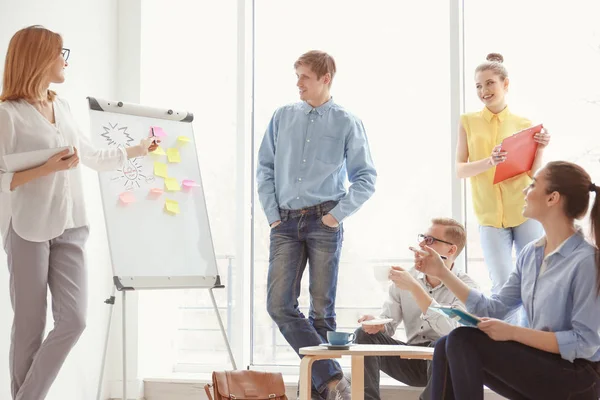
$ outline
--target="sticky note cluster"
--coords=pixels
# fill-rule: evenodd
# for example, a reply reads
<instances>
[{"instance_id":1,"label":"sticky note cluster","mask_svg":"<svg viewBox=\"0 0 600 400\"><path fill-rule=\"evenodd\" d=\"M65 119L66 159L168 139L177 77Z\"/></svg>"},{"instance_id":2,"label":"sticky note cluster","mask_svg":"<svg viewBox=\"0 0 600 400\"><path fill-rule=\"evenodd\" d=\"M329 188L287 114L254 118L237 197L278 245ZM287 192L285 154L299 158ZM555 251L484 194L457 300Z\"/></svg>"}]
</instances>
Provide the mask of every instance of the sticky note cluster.
<instances>
[{"instance_id":1,"label":"sticky note cluster","mask_svg":"<svg viewBox=\"0 0 600 400\"><path fill-rule=\"evenodd\" d=\"M157 200L164 194L171 194L183 190L188 191L195 187L200 186L194 180L188 179L184 179L180 181L176 178L169 175L169 164L177 164L182 162L182 148L193 141L190 137L183 135L177 136L175 140L169 140L169 135L161 126L151 126L149 136L159 138L161 143L166 147L159 146L154 150L148 154L154 156L153 163L153 172L156 177L164 178L164 187L154 187L149 189L146 199ZM167 198L164 203L164 211L171 215L177 215L181 212L179 203L175 199ZM137 201L133 192L124 192L119 195L119 202L123 205L128 205ZM162 159L163 156L166 156L166 160ZM168 146L166 141L170 141ZM176 166L171 167L176 169Z\"/></svg>"}]
</instances>

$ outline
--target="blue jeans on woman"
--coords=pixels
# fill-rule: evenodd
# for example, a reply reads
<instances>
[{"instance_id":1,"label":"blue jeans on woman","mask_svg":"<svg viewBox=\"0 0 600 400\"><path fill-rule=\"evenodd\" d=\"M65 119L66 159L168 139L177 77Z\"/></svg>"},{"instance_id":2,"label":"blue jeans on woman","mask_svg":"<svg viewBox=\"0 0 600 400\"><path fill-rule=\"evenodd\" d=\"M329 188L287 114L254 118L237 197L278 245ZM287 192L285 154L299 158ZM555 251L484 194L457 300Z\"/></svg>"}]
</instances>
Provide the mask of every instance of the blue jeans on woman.
<instances>
[{"instance_id":1,"label":"blue jeans on woman","mask_svg":"<svg viewBox=\"0 0 600 400\"><path fill-rule=\"evenodd\" d=\"M280 210L281 223L270 230L270 252L267 291L267 311L279 328L281 333L293 349L298 353L301 347L316 346L327 341L327 332L336 330L335 302L338 277L338 270L343 238L343 226L331 227L324 225L321 218L334 208L338 202L330 201L300 210ZM312 388L322 394L326 392L329 381L341 379L344 375L338 363L332 360L322 360L314 363L312 370ZM310 307L307 319L299 309L298 298L300 294L302 276L308 262L309 268Z\"/></svg>"},{"instance_id":2,"label":"blue jeans on woman","mask_svg":"<svg viewBox=\"0 0 600 400\"><path fill-rule=\"evenodd\" d=\"M517 256L527 244L540 238L545 234L541 225L537 220L529 219L520 225L510 228L497 228L489 226L480 226L480 240L483 252L485 263L488 269L490 278L492 282L492 293L497 294L508 279L515 267L512 256L513 248L513 244L516 249ZM524 309L521 306L518 310L505 319L506 321L516 325L527 326L528 320Z\"/></svg>"}]
</instances>

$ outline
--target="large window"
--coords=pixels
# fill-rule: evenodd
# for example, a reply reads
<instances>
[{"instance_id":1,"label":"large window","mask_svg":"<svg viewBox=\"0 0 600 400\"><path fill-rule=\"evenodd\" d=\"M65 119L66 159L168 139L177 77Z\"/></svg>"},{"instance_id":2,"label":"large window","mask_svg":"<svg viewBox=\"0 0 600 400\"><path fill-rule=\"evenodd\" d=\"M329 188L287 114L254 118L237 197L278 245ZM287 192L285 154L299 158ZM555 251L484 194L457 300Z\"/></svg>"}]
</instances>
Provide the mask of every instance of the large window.
<instances>
[{"instance_id":1,"label":"large window","mask_svg":"<svg viewBox=\"0 0 600 400\"><path fill-rule=\"evenodd\" d=\"M293 64L300 54L315 48L333 54L339 68L331 89L334 100L361 118L366 128L378 176L376 195L344 223L345 232L337 295L338 329L348 331L356 329L359 315L378 312L387 292L374 278L373 266L382 263L412 266L412 253L407 249L435 216L451 216L461 199L453 198L453 159L451 115L451 82L451 56L458 57L458 47L451 46L449 34L460 22L450 21L449 4L393 1L315 0L293 3L276 0L255 0L254 75L254 136L254 157L275 108L298 101ZM253 216L249 203L243 214L253 220L252 240L254 253L252 279L236 273L251 260L235 260L235 242L242 233L236 229L238 168L236 162L238 100L235 83L241 66L237 57L236 1L213 1L173 0L167 8L160 0L143 1L142 32L142 104L188 109L195 113L194 126L219 269L228 289L216 293L229 333L247 346L250 338L240 336L248 321L233 317L236 307L251 307L236 298L235 285L251 291L252 309L250 359L237 360L240 368L245 360L256 366L297 365L298 359L266 312L266 287L269 252L269 228L255 193ZM482 108L475 94L472 71L490 51L504 54L511 81L509 103L513 111L545 124L553 136L546 158L575 160L585 166L597 179L600 175L599 129L594 118L600 111L600 30L595 19L600 13L598 0L575 0L568 5L507 0L499 7L487 2L463 0L465 91L466 112ZM175 371L215 370L217 365L227 366L227 356L206 290L142 293L140 303L140 358L154 358ZM486 290L490 288L467 184L466 200L468 240L467 270ZM308 312L308 271L304 276L300 302L302 311ZM248 170L243 173L251 180L255 173Z\"/></svg>"},{"instance_id":2,"label":"large window","mask_svg":"<svg viewBox=\"0 0 600 400\"><path fill-rule=\"evenodd\" d=\"M412 256L407 246L416 243L417 235L428 227L430 218L451 215L451 150L449 56L449 5L414 2L382 1L377 2L351 1L305 1L292 7L288 3L275 0L256 1L255 18L255 143L257 149L274 110L278 107L298 100L294 64L299 55L311 49L327 50L335 59L338 71L333 81L332 92L334 99L363 120L378 173L376 194L359 211L344 222L344 245L340 268L336 305L338 330L353 331L361 314L378 313L387 292L374 279L373 264L384 262L410 267ZM268 265L269 228L261 208L257 205L255 215L254 301L253 316L253 364L298 364L298 358L281 335L266 311L266 285ZM304 277L300 302L303 312L308 311L308 271Z\"/></svg>"},{"instance_id":3,"label":"large window","mask_svg":"<svg viewBox=\"0 0 600 400\"><path fill-rule=\"evenodd\" d=\"M231 309L233 280L237 278L235 273L236 201L236 166L237 48L237 14L235 1L212 1L176 0L166 3L159 0L150 0L142 3L142 34L141 103L194 112L193 125L219 272L226 289L214 291L226 327L231 337L235 334L230 317ZM226 350L207 290L140 292L140 368L154 374L168 370L187 370L190 365L195 369L205 364L210 371L217 365L230 368Z\"/></svg>"},{"instance_id":4,"label":"large window","mask_svg":"<svg viewBox=\"0 0 600 400\"><path fill-rule=\"evenodd\" d=\"M464 0L464 10L466 110L472 111L484 108L475 94L474 69L491 51L503 54L510 79L508 103L513 112L545 125L552 135L552 141L547 149L545 160L562 159L580 163L594 175L599 176L599 133L597 118L600 112L600 30L597 18L600 13L600 3L596 0L575 0L566 7L564 3L544 2L524 2L516 0L503 1L500 6L491 8L491 3L474 0ZM480 246L478 228L469 192L467 196L467 217L469 232L468 272L486 289L491 287Z\"/></svg>"}]
</instances>

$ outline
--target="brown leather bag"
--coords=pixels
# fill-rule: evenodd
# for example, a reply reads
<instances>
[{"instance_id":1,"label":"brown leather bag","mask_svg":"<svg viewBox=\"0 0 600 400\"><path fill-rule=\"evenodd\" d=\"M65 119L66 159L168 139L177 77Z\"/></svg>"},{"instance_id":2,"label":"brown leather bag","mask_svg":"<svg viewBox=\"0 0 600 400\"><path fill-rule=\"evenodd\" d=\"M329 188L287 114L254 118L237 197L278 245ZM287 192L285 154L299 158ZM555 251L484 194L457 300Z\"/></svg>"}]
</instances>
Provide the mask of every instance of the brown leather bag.
<instances>
[{"instance_id":1,"label":"brown leather bag","mask_svg":"<svg viewBox=\"0 0 600 400\"><path fill-rule=\"evenodd\" d=\"M281 373L272 373L248 370L231 371L213 372L212 377L212 385L208 384L204 387L209 400L213 400L210 391L211 385L214 393L214 400L223 400L227 399L238 400L248 399L249 400L287 400L283 378Z\"/></svg>"}]
</instances>

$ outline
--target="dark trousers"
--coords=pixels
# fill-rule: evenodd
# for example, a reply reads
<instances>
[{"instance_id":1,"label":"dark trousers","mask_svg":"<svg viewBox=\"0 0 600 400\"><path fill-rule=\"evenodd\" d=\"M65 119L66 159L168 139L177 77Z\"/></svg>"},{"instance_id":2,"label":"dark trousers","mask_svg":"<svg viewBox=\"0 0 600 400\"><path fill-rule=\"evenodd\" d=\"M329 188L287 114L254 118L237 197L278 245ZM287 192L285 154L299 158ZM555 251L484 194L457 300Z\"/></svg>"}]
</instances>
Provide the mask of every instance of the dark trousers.
<instances>
[{"instance_id":1,"label":"dark trousers","mask_svg":"<svg viewBox=\"0 0 600 400\"><path fill-rule=\"evenodd\" d=\"M598 400L600 393L600 374L598 370L598 363L593 363L586 360L578 359L573 363L563 359L559 355L546 352L512 341L495 341L476 328L462 327L454 330L448 335L438 340L435 346L432 381L432 395L434 399L483 400L483 385L508 399L581 400Z\"/></svg>"},{"instance_id":2,"label":"dark trousers","mask_svg":"<svg viewBox=\"0 0 600 400\"><path fill-rule=\"evenodd\" d=\"M397 356L367 356L364 358L365 372L364 381L365 385L364 392L364 398L367 400L380 400L380 371L384 372L391 377L410 386L422 387L427 386L419 398L422 400L431 400L429 382L431 375L431 362L426 360L406 359L402 359ZM356 332L356 343L362 344L407 345L404 343L396 340L382 332L372 335L359 328Z\"/></svg>"}]
</instances>

